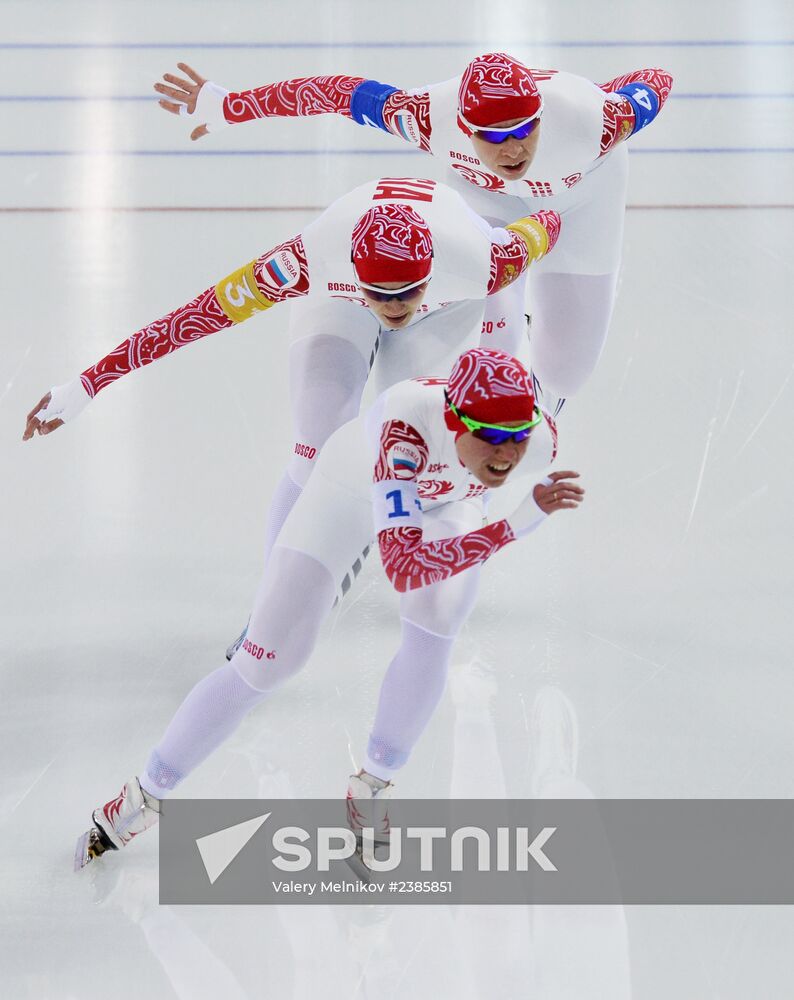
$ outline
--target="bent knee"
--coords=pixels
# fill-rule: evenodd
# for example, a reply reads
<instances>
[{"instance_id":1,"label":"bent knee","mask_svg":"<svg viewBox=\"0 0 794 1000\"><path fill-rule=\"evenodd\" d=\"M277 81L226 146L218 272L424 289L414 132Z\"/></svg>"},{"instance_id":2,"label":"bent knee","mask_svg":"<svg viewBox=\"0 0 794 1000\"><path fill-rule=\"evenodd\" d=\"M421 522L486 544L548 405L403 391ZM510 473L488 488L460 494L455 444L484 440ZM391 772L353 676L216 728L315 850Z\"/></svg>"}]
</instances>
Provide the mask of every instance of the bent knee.
<instances>
[{"instance_id":1,"label":"bent knee","mask_svg":"<svg viewBox=\"0 0 794 1000\"><path fill-rule=\"evenodd\" d=\"M265 638L249 633L230 662L241 678L254 689L260 691L270 691L285 683L300 671L308 659L312 648L289 648L282 643L274 643Z\"/></svg>"}]
</instances>

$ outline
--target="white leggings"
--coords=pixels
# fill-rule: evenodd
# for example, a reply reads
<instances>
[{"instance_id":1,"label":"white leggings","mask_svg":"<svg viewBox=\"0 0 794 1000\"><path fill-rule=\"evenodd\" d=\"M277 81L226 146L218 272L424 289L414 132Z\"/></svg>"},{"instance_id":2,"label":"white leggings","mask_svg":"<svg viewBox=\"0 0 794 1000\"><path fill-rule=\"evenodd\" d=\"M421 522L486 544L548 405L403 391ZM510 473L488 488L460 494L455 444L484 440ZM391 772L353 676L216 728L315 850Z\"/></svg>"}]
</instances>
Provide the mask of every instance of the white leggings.
<instances>
[{"instance_id":1,"label":"white leggings","mask_svg":"<svg viewBox=\"0 0 794 1000\"><path fill-rule=\"evenodd\" d=\"M616 272L602 275L542 273L534 277L530 284L532 323L530 334L530 353L532 370L543 391L544 404L553 410L553 397L569 398L580 390L593 372L604 348L614 305L617 277Z\"/></svg>"},{"instance_id":2,"label":"white leggings","mask_svg":"<svg viewBox=\"0 0 794 1000\"><path fill-rule=\"evenodd\" d=\"M305 666L315 646L319 632L347 573L366 545L372 542L372 514L369 499L356 496L326 476L321 464L288 517L283 536L290 545L275 545L257 592L245 642L232 659L194 687L176 713L140 776L143 789L162 798L232 734L247 713ZM478 589L479 567L474 567L447 580L402 595L400 612L403 623L401 644L387 670L365 760L366 769L387 781L404 764L428 723L443 692L454 639L474 606ZM483 507L476 501L461 501L439 507L425 516L424 533L429 539L455 536L481 524ZM340 448L346 452L357 431L356 422L339 431ZM325 464L334 468L335 441L329 445Z\"/></svg>"},{"instance_id":3,"label":"white leggings","mask_svg":"<svg viewBox=\"0 0 794 1000\"><path fill-rule=\"evenodd\" d=\"M503 225L538 209L552 209L560 212L562 223L559 240L551 253L531 268L521 287L518 281L487 301L484 319L484 331L492 330L493 346L519 354L523 332L509 321L517 315L514 296L526 294L526 313L533 315L530 336L530 360L535 375L543 390L545 408L554 411L554 397L570 397L580 390L595 368L605 343L613 309L622 249L628 169L628 150L624 143L615 149L568 191L549 198L526 200L510 196L494 196L456 178L450 181L474 209L494 225Z\"/></svg>"}]
</instances>

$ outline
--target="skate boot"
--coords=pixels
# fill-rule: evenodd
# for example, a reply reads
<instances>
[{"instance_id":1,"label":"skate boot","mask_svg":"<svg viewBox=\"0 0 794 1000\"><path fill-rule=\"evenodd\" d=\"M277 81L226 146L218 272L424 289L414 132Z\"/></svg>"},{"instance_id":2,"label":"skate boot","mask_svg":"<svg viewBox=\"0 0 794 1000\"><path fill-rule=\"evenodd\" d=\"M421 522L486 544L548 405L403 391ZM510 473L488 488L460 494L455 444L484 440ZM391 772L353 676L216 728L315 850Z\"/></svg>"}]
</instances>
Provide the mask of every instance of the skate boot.
<instances>
[{"instance_id":1,"label":"skate boot","mask_svg":"<svg viewBox=\"0 0 794 1000\"><path fill-rule=\"evenodd\" d=\"M389 847L390 825L388 810L388 800L392 797L393 783L384 781L363 770L356 775L350 775L347 796L347 824L356 836L356 854L348 860L348 864L362 880L368 881L372 874L364 859L362 830L370 827L374 834L374 852L376 859L387 852L382 849Z\"/></svg>"},{"instance_id":2,"label":"skate boot","mask_svg":"<svg viewBox=\"0 0 794 1000\"><path fill-rule=\"evenodd\" d=\"M557 797L554 792L555 785L575 777L578 759L578 721L575 708L563 692L553 685L547 685L539 690L534 700L531 719L531 727L533 771L530 788L534 797Z\"/></svg>"},{"instance_id":3,"label":"skate boot","mask_svg":"<svg viewBox=\"0 0 794 1000\"><path fill-rule=\"evenodd\" d=\"M249 620L239 636L227 647L225 656L227 661L231 661L236 652L242 645L247 635L248 628L250 623L250 618Z\"/></svg>"},{"instance_id":4,"label":"skate boot","mask_svg":"<svg viewBox=\"0 0 794 1000\"><path fill-rule=\"evenodd\" d=\"M94 811L92 815L93 826L78 839L75 851L74 867L76 872L108 850L117 850L127 844L136 836L159 821L161 802L143 791L136 776L123 786L119 795Z\"/></svg>"}]
</instances>

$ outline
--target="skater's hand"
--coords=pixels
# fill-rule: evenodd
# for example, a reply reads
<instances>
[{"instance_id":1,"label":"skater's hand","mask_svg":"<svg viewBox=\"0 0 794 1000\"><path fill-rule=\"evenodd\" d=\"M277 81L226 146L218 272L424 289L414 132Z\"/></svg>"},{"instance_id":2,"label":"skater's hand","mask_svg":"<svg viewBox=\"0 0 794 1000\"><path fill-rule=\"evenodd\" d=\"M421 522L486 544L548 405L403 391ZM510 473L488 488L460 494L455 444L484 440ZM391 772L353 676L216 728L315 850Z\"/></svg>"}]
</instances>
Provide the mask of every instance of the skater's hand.
<instances>
[{"instance_id":1,"label":"skater's hand","mask_svg":"<svg viewBox=\"0 0 794 1000\"><path fill-rule=\"evenodd\" d=\"M585 489L568 480L579 478L579 473L574 471L559 471L553 473L544 481L536 485L531 493L538 507L547 515L559 510L576 509L584 497Z\"/></svg>"},{"instance_id":2,"label":"skater's hand","mask_svg":"<svg viewBox=\"0 0 794 1000\"><path fill-rule=\"evenodd\" d=\"M576 508L584 496L584 490L568 480L578 477L578 473L571 471L559 471L552 474L533 488L510 516L505 518L517 539L532 532L552 513L559 510Z\"/></svg>"},{"instance_id":3,"label":"skater's hand","mask_svg":"<svg viewBox=\"0 0 794 1000\"><path fill-rule=\"evenodd\" d=\"M54 388L39 400L32 410L27 415L23 441L30 440L35 434L46 435L59 428L67 421L77 416L91 400L78 377L71 382Z\"/></svg>"},{"instance_id":4,"label":"skater's hand","mask_svg":"<svg viewBox=\"0 0 794 1000\"><path fill-rule=\"evenodd\" d=\"M63 425L63 420L59 419L54 419L47 421L41 419L40 414L42 415L51 400L51 393L47 393L36 405L27 416L25 430L23 434L23 441L29 440L37 433L41 435L45 435L58 428Z\"/></svg>"},{"instance_id":5,"label":"skater's hand","mask_svg":"<svg viewBox=\"0 0 794 1000\"><path fill-rule=\"evenodd\" d=\"M191 79L167 73L163 76L164 83L159 82L154 85L154 90L172 100L162 99L157 103L165 110L173 114L204 119L203 123L194 128L189 138L194 141L211 132L217 131L227 125L223 113L223 101L228 91L207 80L185 63L177 63L178 68Z\"/></svg>"}]
</instances>

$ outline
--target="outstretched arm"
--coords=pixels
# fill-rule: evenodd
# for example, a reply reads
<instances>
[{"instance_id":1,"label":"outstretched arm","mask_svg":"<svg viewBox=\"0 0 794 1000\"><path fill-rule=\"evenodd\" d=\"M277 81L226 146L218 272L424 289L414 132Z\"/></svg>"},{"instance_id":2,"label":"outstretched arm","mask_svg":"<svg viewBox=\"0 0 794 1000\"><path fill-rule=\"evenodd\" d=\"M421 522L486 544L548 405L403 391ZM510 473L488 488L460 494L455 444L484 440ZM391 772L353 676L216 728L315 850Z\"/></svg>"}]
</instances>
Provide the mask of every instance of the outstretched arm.
<instances>
[{"instance_id":1,"label":"outstretched arm","mask_svg":"<svg viewBox=\"0 0 794 1000\"><path fill-rule=\"evenodd\" d=\"M193 140L229 125L270 117L298 117L337 113L361 125L379 128L427 150L430 136L429 97L426 93L410 94L390 85L356 76L338 75L307 77L278 82L239 92L230 92L205 79L187 64L179 63L178 67L188 78L164 74L164 83L155 83L155 90L164 96L159 105L171 113L187 116L198 123L191 134Z\"/></svg>"},{"instance_id":2,"label":"outstretched arm","mask_svg":"<svg viewBox=\"0 0 794 1000\"><path fill-rule=\"evenodd\" d=\"M538 485L510 517L456 537L428 542L423 540L421 504L416 480L427 464L428 448L422 437L411 424L391 419L382 428L379 458L375 470L373 486L374 517L382 563L389 579L398 592L405 592L438 582L485 561L507 544L531 532L553 511L577 507L583 496L581 488L564 480L578 474L570 472L555 473Z\"/></svg>"},{"instance_id":3,"label":"outstretched arm","mask_svg":"<svg viewBox=\"0 0 794 1000\"><path fill-rule=\"evenodd\" d=\"M187 344L246 320L251 316L289 298L306 294L309 289L308 265L301 237L297 236L271 250L228 275L184 305L139 330L70 383L53 388L29 414L23 439L28 441L35 433L47 434L78 414L97 393L119 378L167 355Z\"/></svg>"},{"instance_id":4,"label":"outstretched arm","mask_svg":"<svg viewBox=\"0 0 794 1000\"><path fill-rule=\"evenodd\" d=\"M600 153L602 155L649 124L659 114L669 95L673 80L671 75L660 69L642 69L616 78L599 86L609 96L604 105L604 114Z\"/></svg>"}]
</instances>

